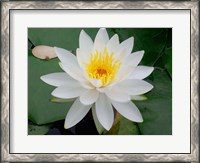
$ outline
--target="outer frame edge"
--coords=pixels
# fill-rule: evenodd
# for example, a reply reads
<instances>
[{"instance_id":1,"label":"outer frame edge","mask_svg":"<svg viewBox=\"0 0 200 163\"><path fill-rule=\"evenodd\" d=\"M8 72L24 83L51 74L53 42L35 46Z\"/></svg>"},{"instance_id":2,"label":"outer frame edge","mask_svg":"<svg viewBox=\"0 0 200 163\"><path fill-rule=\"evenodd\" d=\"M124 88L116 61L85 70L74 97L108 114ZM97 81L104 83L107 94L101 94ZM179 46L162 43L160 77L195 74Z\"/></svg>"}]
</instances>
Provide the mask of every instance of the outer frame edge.
<instances>
[{"instance_id":1,"label":"outer frame edge","mask_svg":"<svg viewBox=\"0 0 200 163\"><path fill-rule=\"evenodd\" d=\"M199 71L198 67L199 63L199 1L183 2L167 2L169 1L161 2L149 2L145 1L137 2L127 2L118 1L114 3L112 1L108 2L84 2L80 1L72 2L73 1L65 2L48 2L48 5L44 5L44 2L36 2L32 1L26 2L10 2L4 1L1 5L1 13L2 17L1 26L1 42L2 46L1 53L1 84L2 89L1 104L1 146L1 162L16 161L82 161L86 160L105 161L165 161L173 161L178 160L185 161L198 162L199 156L199 109L199 97L198 93L199 83L199 76L198 78ZM168 8L177 9L191 9L191 154L123 154L10 154L9 149L9 80L9 42L10 14L9 10L13 9L17 10L24 9L82 9L113 9L111 8L119 9L170 9Z\"/></svg>"}]
</instances>

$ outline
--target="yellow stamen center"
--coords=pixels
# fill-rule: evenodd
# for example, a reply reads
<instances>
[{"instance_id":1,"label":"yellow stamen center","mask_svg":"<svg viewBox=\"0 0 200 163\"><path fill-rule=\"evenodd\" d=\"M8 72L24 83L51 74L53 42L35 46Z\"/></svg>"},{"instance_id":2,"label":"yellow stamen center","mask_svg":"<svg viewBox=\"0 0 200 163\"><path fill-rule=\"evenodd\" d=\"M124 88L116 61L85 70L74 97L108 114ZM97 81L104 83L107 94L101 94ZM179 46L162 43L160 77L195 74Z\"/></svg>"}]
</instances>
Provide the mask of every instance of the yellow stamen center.
<instances>
[{"instance_id":1,"label":"yellow stamen center","mask_svg":"<svg viewBox=\"0 0 200 163\"><path fill-rule=\"evenodd\" d=\"M116 72L119 70L121 63L120 61L113 56L113 54L109 54L106 48L105 48L103 52L98 52L98 49L93 55L91 52L90 57L90 59L88 63L85 63L86 67L86 69L85 69L88 76L90 78L101 80L103 86L105 86L109 84L115 77L116 76Z\"/></svg>"}]
</instances>

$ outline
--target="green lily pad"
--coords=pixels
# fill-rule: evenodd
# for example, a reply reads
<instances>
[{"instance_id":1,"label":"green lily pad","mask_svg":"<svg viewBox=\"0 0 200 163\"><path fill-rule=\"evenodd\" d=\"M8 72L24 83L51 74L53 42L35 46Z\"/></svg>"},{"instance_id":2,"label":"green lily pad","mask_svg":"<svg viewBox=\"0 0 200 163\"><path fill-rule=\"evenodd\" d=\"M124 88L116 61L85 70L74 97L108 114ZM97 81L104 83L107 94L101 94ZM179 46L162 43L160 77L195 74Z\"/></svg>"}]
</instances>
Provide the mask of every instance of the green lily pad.
<instances>
[{"instance_id":1,"label":"green lily pad","mask_svg":"<svg viewBox=\"0 0 200 163\"><path fill-rule=\"evenodd\" d=\"M35 58L31 53L31 51L29 51L28 62L28 116L30 120L37 124L44 124L52 122L59 120L64 119L66 115L68 110L72 104L72 102L64 103L54 103L49 100L52 98L51 93L55 88L55 87L49 85L43 82L40 78L43 74L44 75L55 72L62 72L62 71L58 64L59 60L56 58L57 59L48 60L48 61Z\"/></svg>"},{"instance_id":2,"label":"green lily pad","mask_svg":"<svg viewBox=\"0 0 200 163\"><path fill-rule=\"evenodd\" d=\"M154 64L159 58L163 50L166 45L167 37L167 29L161 28L145 28L147 29L142 28L138 28L130 29L123 28L121 29L116 29L115 32L118 33L121 41L128 38L133 36L134 38L134 45L133 52L141 50L145 50L145 54L140 64L149 65L154 65Z\"/></svg>"},{"instance_id":3,"label":"green lily pad","mask_svg":"<svg viewBox=\"0 0 200 163\"><path fill-rule=\"evenodd\" d=\"M172 78L172 48L168 48L166 49L165 50L165 61L166 59L165 63L165 67Z\"/></svg>"},{"instance_id":4,"label":"green lily pad","mask_svg":"<svg viewBox=\"0 0 200 163\"><path fill-rule=\"evenodd\" d=\"M73 52L75 55L75 51L79 46L79 36L82 29L94 40L95 37L98 30L98 28L29 28L28 31L28 36L31 41L35 46L40 45L46 45L54 47L54 46L66 49ZM109 29L107 31L111 36L112 30Z\"/></svg>"},{"instance_id":5,"label":"green lily pad","mask_svg":"<svg viewBox=\"0 0 200 163\"><path fill-rule=\"evenodd\" d=\"M40 125L35 124L30 121L28 123L28 135L42 135L46 134L49 130L52 124Z\"/></svg>"},{"instance_id":6,"label":"green lily pad","mask_svg":"<svg viewBox=\"0 0 200 163\"><path fill-rule=\"evenodd\" d=\"M137 123L135 123L129 120L124 117L119 113L117 112L116 114L114 123L112 127L109 131L104 132L104 134L109 135L138 135L140 134L139 129L137 125Z\"/></svg>"},{"instance_id":7,"label":"green lily pad","mask_svg":"<svg viewBox=\"0 0 200 163\"><path fill-rule=\"evenodd\" d=\"M148 81L148 82L153 84L154 88L148 93L144 96L148 98L147 99L142 101L132 101L136 104L142 115L144 120L142 123L135 123L129 120L122 116L118 116L117 121L116 118L113 126L109 132L106 132L106 134L123 135L140 135L138 134L145 135L171 135L172 133L172 84L171 80L166 72L167 71L155 70L150 78L146 80Z\"/></svg>"},{"instance_id":8,"label":"green lily pad","mask_svg":"<svg viewBox=\"0 0 200 163\"><path fill-rule=\"evenodd\" d=\"M137 125L137 123L135 123L129 120L122 116L120 121L119 132L118 130L118 135L139 135L140 133L139 129Z\"/></svg>"},{"instance_id":9,"label":"green lily pad","mask_svg":"<svg viewBox=\"0 0 200 163\"><path fill-rule=\"evenodd\" d=\"M135 101L133 102L137 105L141 112L143 117L144 121L143 123L138 123L139 128L141 132L141 134L146 135L171 135L172 133L172 84L171 80L167 74L166 71L155 70L153 73L151 80L153 81L147 81L154 85L154 88L150 92L146 94L148 100L143 101L139 102L140 101Z\"/></svg>"}]
</instances>

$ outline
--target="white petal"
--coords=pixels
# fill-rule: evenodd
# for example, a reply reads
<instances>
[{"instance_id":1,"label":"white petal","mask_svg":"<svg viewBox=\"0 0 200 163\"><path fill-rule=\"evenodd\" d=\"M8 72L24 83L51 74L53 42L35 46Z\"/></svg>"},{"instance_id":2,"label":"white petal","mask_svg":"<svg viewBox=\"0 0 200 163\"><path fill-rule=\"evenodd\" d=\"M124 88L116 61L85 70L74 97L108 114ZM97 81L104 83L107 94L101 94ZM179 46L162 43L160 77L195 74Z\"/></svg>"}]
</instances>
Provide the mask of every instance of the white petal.
<instances>
[{"instance_id":1,"label":"white petal","mask_svg":"<svg viewBox=\"0 0 200 163\"><path fill-rule=\"evenodd\" d=\"M117 101L112 101L112 104L117 111L125 117L130 120L136 122L143 122L143 119L141 114L136 105L130 101L125 103L115 102Z\"/></svg>"},{"instance_id":2,"label":"white petal","mask_svg":"<svg viewBox=\"0 0 200 163\"><path fill-rule=\"evenodd\" d=\"M52 95L56 97L65 99L77 97L81 95L81 94L85 91L87 90L81 86L78 82L73 82L75 83L71 83L67 85L64 85L60 86L53 91L52 94Z\"/></svg>"},{"instance_id":3,"label":"white petal","mask_svg":"<svg viewBox=\"0 0 200 163\"><path fill-rule=\"evenodd\" d=\"M87 55L84 55L78 47L76 50L76 52L77 60L79 65L83 70L85 66L84 63L87 59L86 58ZM88 57L89 59L89 56Z\"/></svg>"},{"instance_id":4,"label":"white petal","mask_svg":"<svg viewBox=\"0 0 200 163\"><path fill-rule=\"evenodd\" d=\"M94 89L95 87L88 81L82 81L84 82L80 82L80 85L85 88L88 89Z\"/></svg>"},{"instance_id":5,"label":"white petal","mask_svg":"<svg viewBox=\"0 0 200 163\"><path fill-rule=\"evenodd\" d=\"M81 81L86 81L85 77L84 76L82 71L79 66L75 64L69 63L68 64L60 62L59 64L62 69L73 78L76 80Z\"/></svg>"},{"instance_id":6,"label":"white petal","mask_svg":"<svg viewBox=\"0 0 200 163\"><path fill-rule=\"evenodd\" d=\"M81 103L85 105L89 105L94 103L98 99L99 93L97 90L93 89L89 90L88 90L82 94L81 93L80 99Z\"/></svg>"},{"instance_id":7,"label":"white petal","mask_svg":"<svg viewBox=\"0 0 200 163\"><path fill-rule=\"evenodd\" d=\"M85 85L87 86L85 87L89 87L86 89L91 89L98 88L102 86L102 84L101 80L96 79L92 78L89 78L88 73L87 75L86 71L83 71L83 75L86 80L85 82L80 82L83 83Z\"/></svg>"},{"instance_id":8,"label":"white petal","mask_svg":"<svg viewBox=\"0 0 200 163\"><path fill-rule=\"evenodd\" d=\"M119 45L119 38L117 34L116 34L108 41L107 45L107 49L109 53L109 54L114 53L115 54L117 49Z\"/></svg>"},{"instance_id":9,"label":"white petal","mask_svg":"<svg viewBox=\"0 0 200 163\"><path fill-rule=\"evenodd\" d=\"M126 49L119 48L121 49L118 48L115 52L114 54L116 58L117 59L121 61L123 63L124 62L124 58L127 56L126 51Z\"/></svg>"},{"instance_id":10,"label":"white petal","mask_svg":"<svg viewBox=\"0 0 200 163\"><path fill-rule=\"evenodd\" d=\"M98 88L102 86L102 84L101 80L95 79L89 79L89 80L94 87Z\"/></svg>"},{"instance_id":11,"label":"white petal","mask_svg":"<svg viewBox=\"0 0 200 163\"><path fill-rule=\"evenodd\" d=\"M95 105L93 105L92 108L92 113L95 125L97 130L99 134L103 134L102 133L104 130L103 126L102 126L97 117L96 112Z\"/></svg>"},{"instance_id":12,"label":"white petal","mask_svg":"<svg viewBox=\"0 0 200 163\"><path fill-rule=\"evenodd\" d=\"M75 80L71 78L68 74L63 72L58 72L60 73L53 73L45 75L40 77L41 80L50 85L58 87L59 86L64 85L70 83L76 82Z\"/></svg>"},{"instance_id":13,"label":"white petal","mask_svg":"<svg viewBox=\"0 0 200 163\"><path fill-rule=\"evenodd\" d=\"M134 43L134 39L135 38L132 37L128 38L129 39L123 41L117 48L117 50L116 50L114 55L120 60L124 60L124 58L130 55L132 51Z\"/></svg>"},{"instance_id":14,"label":"white petal","mask_svg":"<svg viewBox=\"0 0 200 163\"><path fill-rule=\"evenodd\" d=\"M140 95L148 92L154 87L151 84L145 81L137 79L129 79L125 80L115 85L115 87L122 90L130 95Z\"/></svg>"},{"instance_id":15,"label":"white petal","mask_svg":"<svg viewBox=\"0 0 200 163\"><path fill-rule=\"evenodd\" d=\"M100 52L103 51L106 46L107 42L108 44L109 39L108 34L105 28L101 28L101 30L100 28L95 38L94 45L94 50L93 48L94 52L97 50Z\"/></svg>"},{"instance_id":16,"label":"white petal","mask_svg":"<svg viewBox=\"0 0 200 163\"><path fill-rule=\"evenodd\" d=\"M80 81L85 81L84 76L83 77L82 71L78 63L76 56L73 55L73 54L66 50L65 49L59 48L54 47L54 48L56 52L56 53L61 61L61 63L59 63L62 69L66 72L73 78Z\"/></svg>"},{"instance_id":17,"label":"white petal","mask_svg":"<svg viewBox=\"0 0 200 163\"><path fill-rule=\"evenodd\" d=\"M119 71L117 73L115 78L109 86L113 86L124 80L128 78L128 75L129 77L132 72L134 67L135 66L126 65L123 63L120 67Z\"/></svg>"},{"instance_id":18,"label":"white petal","mask_svg":"<svg viewBox=\"0 0 200 163\"><path fill-rule=\"evenodd\" d=\"M76 59L75 55L74 55L70 52L67 50L62 48L54 47L56 53L61 62L66 63L70 63L70 62L74 63L75 62L76 64Z\"/></svg>"},{"instance_id":19,"label":"white petal","mask_svg":"<svg viewBox=\"0 0 200 163\"><path fill-rule=\"evenodd\" d=\"M119 71L118 70L118 74L117 74L120 79L126 79L129 75L130 77L131 72L132 73L134 66L122 64Z\"/></svg>"},{"instance_id":20,"label":"white petal","mask_svg":"<svg viewBox=\"0 0 200 163\"><path fill-rule=\"evenodd\" d=\"M139 52L135 52L126 57L126 59L124 61L126 65L138 66L137 65L139 64L143 57L144 53L144 51L137 51Z\"/></svg>"},{"instance_id":21,"label":"white petal","mask_svg":"<svg viewBox=\"0 0 200 163\"><path fill-rule=\"evenodd\" d=\"M122 91L124 90L120 89L116 88L118 87L114 87L109 90L105 92L108 97L113 100L120 102L125 102L130 101L131 98L129 97L131 96L126 93Z\"/></svg>"},{"instance_id":22,"label":"white petal","mask_svg":"<svg viewBox=\"0 0 200 163\"><path fill-rule=\"evenodd\" d=\"M105 94L99 94L99 98L97 100L95 104L97 117L102 126L107 130L109 130L111 127L113 123L114 119L114 112L111 104L107 97L106 98Z\"/></svg>"},{"instance_id":23,"label":"white petal","mask_svg":"<svg viewBox=\"0 0 200 163\"><path fill-rule=\"evenodd\" d=\"M121 43L119 47L119 49L126 49L125 54L126 52L126 56L130 54L131 54L133 47L134 43L134 39L135 38L131 37Z\"/></svg>"},{"instance_id":24,"label":"white petal","mask_svg":"<svg viewBox=\"0 0 200 163\"><path fill-rule=\"evenodd\" d=\"M106 87L96 88L99 92L104 93L111 90L112 86L108 86Z\"/></svg>"},{"instance_id":25,"label":"white petal","mask_svg":"<svg viewBox=\"0 0 200 163\"><path fill-rule=\"evenodd\" d=\"M83 119L86 114L87 114L91 107L91 105L86 105L88 106L81 104L81 103L79 99L77 99L73 104L68 112L66 117L65 119L64 128L66 129L70 128L75 125Z\"/></svg>"},{"instance_id":26,"label":"white petal","mask_svg":"<svg viewBox=\"0 0 200 163\"><path fill-rule=\"evenodd\" d=\"M150 75L153 71L154 69L154 67L142 66L138 66L134 68L134 69L128 78L131 79L143 79Z\"/></svg>"},{"instance_id":27,"label":"white petal","mask_svg":"<svg viewBox=\"0 0 200 163\"><path fill-rule=\"evenodd\" d=\"M89 56L93 49L93 42L89 35L86 34L84 30L82 30L79 37L79 48L80 48L83 53L84 51L83 55L88 55Z\"/></svg>"}]
</instances>

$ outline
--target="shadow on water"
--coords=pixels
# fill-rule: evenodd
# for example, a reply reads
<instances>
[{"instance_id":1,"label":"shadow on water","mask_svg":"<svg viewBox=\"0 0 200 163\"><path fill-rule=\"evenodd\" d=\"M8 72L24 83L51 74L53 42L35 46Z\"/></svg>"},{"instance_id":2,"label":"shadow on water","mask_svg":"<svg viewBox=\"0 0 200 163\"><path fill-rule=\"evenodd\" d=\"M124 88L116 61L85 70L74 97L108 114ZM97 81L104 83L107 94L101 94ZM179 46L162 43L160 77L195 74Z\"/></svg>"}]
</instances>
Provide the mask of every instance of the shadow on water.
<instances>
[{"instance_id":1,"label":"shadow on water","mask_svg":"<svg viewBox=\"0 0 200 163\"><path fill-rule=\"evenodd\" d=\"M54 123L47 133L46 135L99 135L97 130L96 129L94 122L92 118L92 115L91 110L78 124L68 129L65 129L64 126L64 120L62 120L55 122Z\"/></svg>"}]
</instances>

